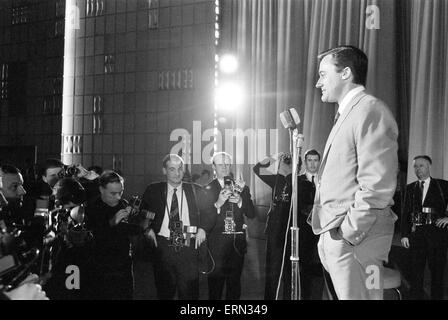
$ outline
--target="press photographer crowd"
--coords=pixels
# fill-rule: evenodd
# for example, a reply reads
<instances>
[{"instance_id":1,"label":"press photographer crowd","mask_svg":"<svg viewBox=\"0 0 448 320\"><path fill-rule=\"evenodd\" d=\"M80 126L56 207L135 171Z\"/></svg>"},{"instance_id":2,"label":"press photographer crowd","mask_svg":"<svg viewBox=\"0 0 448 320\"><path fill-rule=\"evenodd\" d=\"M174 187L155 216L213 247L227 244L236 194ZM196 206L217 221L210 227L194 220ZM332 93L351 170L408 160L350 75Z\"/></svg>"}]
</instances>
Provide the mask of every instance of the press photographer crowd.
<instances>
[{"instance_id":1,"label":"press photographer crowd","mask_svg":"<svg viewBox=\"0 0 448 320\"><path fill-rule=\"evenodd\" d=\"M246 249L246 218L255 218L255 212L249 189L242 180L234 179L231 169L232 156L224 151L213 155L212 166L216 178L202 185L186 180L184 160L176 154L169 154L162 159L161 167L167 181L150 184L141 196L133 196L129 202L122 198L125 185L124 178L114 171L103 171L98 167L86 169L80 165L67 166L57 159L47 159L34 181L24 181L20 170L12 165L4 164L0 166L1 215L0 224L0 282L2 299L30 299L35 300L58 299L132 299L134 287L133 266L133 248L136 242L145 242L143 247L151 252L157 298L165 300L193 300L199 298L199 277L201 273L207 276L209 300L235 300L241 297L241 277ZM424 202L417 200L417 183L408 184L401 222L404 248L409 248L413 259L417 262L410 288L415 298L421 298L423 270L418 269L425 261L424 241L435 240L430 251L432 279L432 298L443 299L443 272L436 272L444 267L445 242L448 219L444 216L448 186L447 181L429 178L431 159L427 156L419 156L414 159L417 178L434 185L421 194L427 196ZM290 241L292 181L292 155L282 153L267 158L255 165L253 171L272 191L271 204L266 225L265 300L289 299L291 295ZM337 299L331 276L321 265L317 252L318 236L314 234L308 220L312 211L321 157L319 152L312 149L304 153L304 170L300 157L297 180L300 269L300 299L311 299L312 279L317 273L325 279L324 295L330 299Z\"/></svg>"}]
</instances>

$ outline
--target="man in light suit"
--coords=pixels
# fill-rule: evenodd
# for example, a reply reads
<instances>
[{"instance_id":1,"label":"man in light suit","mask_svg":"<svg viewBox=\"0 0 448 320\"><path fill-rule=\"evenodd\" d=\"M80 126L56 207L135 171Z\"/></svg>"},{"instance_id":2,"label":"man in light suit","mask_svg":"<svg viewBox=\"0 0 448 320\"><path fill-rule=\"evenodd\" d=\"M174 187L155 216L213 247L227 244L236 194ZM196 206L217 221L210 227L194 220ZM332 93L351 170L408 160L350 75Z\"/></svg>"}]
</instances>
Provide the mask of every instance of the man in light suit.
<instances>
[{"instance_id":1,"label":"man in light suit","mask_svg":"<svg viewBox=\"0 0 448 320\"><path fill-rule=\"evenodd\" d=\"M383 262L387 260L391 245L395 222L397 217L391 210L396 183L398 162L397 155L397 143L398 131L396 121L385 103L365 92L368 59L364 52L352 46L342 46L320 53L319 77L316 87L322 90L322 102L338 103L339 108L323 154L311 222L314 234L320 234L318 246L319 255L324 268L329 272L337 295L339 299L383 299Z\"/></svg>"}]
</instances>

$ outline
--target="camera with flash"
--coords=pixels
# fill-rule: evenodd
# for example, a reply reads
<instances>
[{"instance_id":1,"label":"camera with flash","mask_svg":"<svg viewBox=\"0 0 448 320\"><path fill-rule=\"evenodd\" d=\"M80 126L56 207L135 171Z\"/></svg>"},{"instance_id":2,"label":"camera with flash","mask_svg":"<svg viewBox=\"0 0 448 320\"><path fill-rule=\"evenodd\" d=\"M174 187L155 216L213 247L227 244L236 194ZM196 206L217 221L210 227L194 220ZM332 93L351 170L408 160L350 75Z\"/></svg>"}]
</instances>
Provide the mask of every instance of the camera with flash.
<instances>
[{"instance_id":1,"label":"camera with flash","mask_svg":"<svg viewBox=\"0 0 448 320\"><path fill-rule=\"evenodd\" d=\"M189 225L184 226L182 221L170 221L169 227L170 231L170 245L178 249L182 248L184 246L190 246L191 240L197 232L197 226L187 226Z\"/></svg>"}]
</instances>

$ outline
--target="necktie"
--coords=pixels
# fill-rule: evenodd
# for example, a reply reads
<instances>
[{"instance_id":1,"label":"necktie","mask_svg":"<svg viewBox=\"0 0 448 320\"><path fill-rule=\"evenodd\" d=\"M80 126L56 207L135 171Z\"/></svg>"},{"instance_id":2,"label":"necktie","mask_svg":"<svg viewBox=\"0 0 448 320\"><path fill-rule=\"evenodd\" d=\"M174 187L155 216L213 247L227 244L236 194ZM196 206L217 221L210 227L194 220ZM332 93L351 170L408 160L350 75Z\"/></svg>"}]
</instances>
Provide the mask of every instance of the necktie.
<instances>
[{"instance_id":1,"label":"necktie","mask_svg":"<svg viewBox=\"0 0 448 320\"><path fill-rule=\"evenodd\" d=\"M314 174L312 177L312 181L311 181L313 184L314 186L315 180Z\"/></svg>"},{"instance_id":2,"label":"necktie","mask_svg":"<svg viewBox=\"0 0 448 320\"><path fill-rule=\"evenodd\" d=\"M416 192L416 201L415 206L416 204L416 209L414 209L418 212L422 211L421 210L423 195L423 187L422 182L418 182L418 185L415 192Z\"/></svg>"},{"instance_id":3,"label":"necktie","mask_svg":"<svg viewBox=\"0 0 448 320\"><path fill-rule=\"evenodd\" d=\"M421 181L420 184L421 201L420 203L423 205L423 201L424 189L424 181Z\"/></svg>"},{"instance_id":4,"label":"necktie","mask_svg":"<svg viewBox=\"0 0 448 320\"><path fill-rule=\"evenodd\" d=\"M340 114L341 113L337 112L334 119L334 122L333 127L335 125L340 115Z\"/></svg>"},{"instance_id":5,"label":"necktie","mask_svg":"<svg viewBox=\"0 0 448 320\"><path fill-rule=\"evenodd\" d=\"M170 210L169 217L170 217L170 221L179 221L179 208L177 194L176 195L177 189L174 189Z\"/></svg>"}]
</instances>

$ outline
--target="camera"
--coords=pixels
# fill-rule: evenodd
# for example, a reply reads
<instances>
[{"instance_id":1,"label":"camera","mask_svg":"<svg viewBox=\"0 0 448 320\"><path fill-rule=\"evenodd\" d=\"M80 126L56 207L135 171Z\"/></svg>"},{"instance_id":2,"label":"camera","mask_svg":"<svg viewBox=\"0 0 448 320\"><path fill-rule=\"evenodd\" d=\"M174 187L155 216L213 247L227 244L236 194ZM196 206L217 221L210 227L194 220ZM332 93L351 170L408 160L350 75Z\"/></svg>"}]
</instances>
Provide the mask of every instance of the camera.
<instances>
[{"instance_id":1,"label":"camera","mask_svg":"<svg viewBox=\"0 0 448 320\"><path fill-rule=\"evenodd\" d=\"M226 188L233 189L233 180L231 176L225 176L224 179L224 185Z\"/></svg>"},{"instance_id":2,"label":"camera","mask_svg":"<svg viewBox=\"0 0 448 320\"><path fill-rule=\"evenodd\" d=\"M225 176L224 179L224 187L232 192L232 196L239 194L243 191L245 184L245 182L241 180L239 180L235 181L231 176Z\"/></svg>"},{"instance_id":3,"label":"camera","mask_svg":"<svg viewBox=\"0 0 448 320\"><path fill-rule=\"evenodd\" d=\"M423 207L421 211L414 212L412 217L412 221L415 226L430 225L434 223L437 219L436 214L434 208L427 207Z\"/></svg>"},{"instance_id":4,"label":"camera","mask_svg":"<svg viewBox=\"0 0 448 320\"><path fill-rule=\"evenodd\" d=\"M178 247L182 247L183 245L183 225L182 221L170 221L169 225L171 246Z\"/></svg>"},{"instance_id":5,"label":"camera","mask_svg":"<svg viewBox=\"0 0 448 320\"><path fill-rule=\"evenodd\" d=\"M24 239L23 231L18 228L19 227L7 228L3 225L0 231L0 284L3 285L3 290L8 291L18 286L21 281L25 279L29 272L35 265L39 257L39 250L35 248L28 249ZM3 224L3 220L1 220L0 224Z\"/></svg>"},{"instance_id":6,"label":"camera","mask_svg":"<svg viewBox=\"0 0 448 320\"><path fill-rule=\"evenodd\" d=\"M79 168L76 167L76 165L69 165L71 166L64 165L63 170L60 171L58 175L60 179L70 177L75 178L79 175L80 171Z\"/></svg>"},{"instance_id":7,"label":"camera","mask_svg":"<svg viewBox=\"0 0 448 320\"><path fill-rule=\"evenodd\" d=\"M282 156L282 160L285 164L290 165L291 163L291 159L292 161L291 155L288 153L287 153Z\"/></svg>"}]
</instances>

